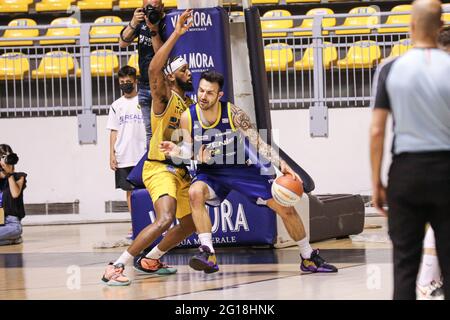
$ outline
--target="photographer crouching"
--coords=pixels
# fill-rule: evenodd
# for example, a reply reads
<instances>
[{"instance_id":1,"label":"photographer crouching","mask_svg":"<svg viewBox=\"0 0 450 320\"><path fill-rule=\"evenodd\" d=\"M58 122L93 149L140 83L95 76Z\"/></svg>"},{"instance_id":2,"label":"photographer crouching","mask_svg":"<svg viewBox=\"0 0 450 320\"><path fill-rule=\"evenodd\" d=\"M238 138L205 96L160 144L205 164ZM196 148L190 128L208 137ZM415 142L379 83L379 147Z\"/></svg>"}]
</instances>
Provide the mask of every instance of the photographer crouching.
<instances>
[{"instance_id":1,"label":"photographer crouching","mask_svg":"<svg viewBox=\"0 0 450 320\"><path fill-rule=\"evenodd\" d=\"M138 55L140 75L138 86L138 98L141 108L146 131L147 145L148 147L151 136L150 111L152 98L151 97L148 69L151 61L156 52L163 44L163 33L166 27L165 18L164 7L161 0L143 0L143 8L137 8L134 12L133 18L125 28L121 31L119 45L122 49L132 44L135 38L138 38Z\"/></svg>"},{"instance_id":2,"label":"photographer crouching","mask_svg":"<svg viewBox=\"0 0 450 320\"><path fill-rule=\"evenodd\" d=\"M22 228L21 221L25 215L25 212L23 198L23 191L26 186L26 180L27 174L22 172L15 172L15 166L19 160L18 155L14 153L9 145L4 144L0 144L0 195L2 204L0 210L0 222L1 224L3 219L3 225L0 225L0 245L5 245L18 244L22 242Z\"/></svg>"}]
</instances>

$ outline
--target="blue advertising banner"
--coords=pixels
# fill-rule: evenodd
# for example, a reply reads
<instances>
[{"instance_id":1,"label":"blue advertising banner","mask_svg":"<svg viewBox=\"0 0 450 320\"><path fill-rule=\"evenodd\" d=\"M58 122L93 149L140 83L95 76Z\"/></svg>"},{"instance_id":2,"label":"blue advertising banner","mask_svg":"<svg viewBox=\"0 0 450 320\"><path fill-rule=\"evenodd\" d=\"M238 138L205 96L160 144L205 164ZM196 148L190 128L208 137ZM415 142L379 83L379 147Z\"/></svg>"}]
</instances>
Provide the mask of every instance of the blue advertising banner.
<instances>
[{"instance_id":1,"label":"blue advertising banner","mask_svg":"<svg viewBox=\"0 0 450 320\"><path fill-rule=\"evenodd\" d=\"M212 223L213 243L217 246L269 245L275 244L276 238L276 215L272 210L264 206L257 206L236 192L231 192L227 198L223 201L219 207L208 207ZM142 229L154 222L156 217L151 199L146 189L133 190L131 198L132 212L133 239L135 238ZM200 244L197 235L193 234L178 246L183 248L196 247ZM158 238L152 246L156 245L162 238Z\"/></svg>"},{"instance_id":2,"label":"blue advertising banner","mask_svg":"<svg viewBox=\"0 0 450 320\"><path fill-rule=\"evenodd\" d=\"M225 78L224 91L224 100L233 102L232 74L231 63L231 54L229 24L228 16L225 10L220 7L215 8L197 9L193 9L193 24L187 33L186 33L179 39L171 53L171 56L181 55L188 61L190 69L192 73L195 92L188 94L196 100L196 93L201 73L206 70L213 69L223 74ZM166 29L165 38L168 38L175 28L179 15L185 10L172 10L167 14L166 21L167 26Z\"/></svg>"}]
</instances>

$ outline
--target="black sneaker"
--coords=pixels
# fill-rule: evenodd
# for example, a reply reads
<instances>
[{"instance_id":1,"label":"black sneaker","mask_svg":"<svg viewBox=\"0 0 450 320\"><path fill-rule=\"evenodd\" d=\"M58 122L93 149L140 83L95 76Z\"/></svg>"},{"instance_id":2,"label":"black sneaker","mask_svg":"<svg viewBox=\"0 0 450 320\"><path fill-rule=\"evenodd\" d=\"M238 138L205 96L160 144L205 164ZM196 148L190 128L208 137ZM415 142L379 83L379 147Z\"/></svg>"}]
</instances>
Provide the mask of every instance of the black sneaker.
<instances>
[{"instance_id":1,"label":"black sneaker","mask_svg":"<svg viewBox=\"0 0 450 320\"><path fill-rule=\"evenodd\" d=\"M330 264L327 263L319 254L319 250L317 249L311 253L311 257L308 259L301 257L301 263L300 267L301 271L305 272L320 273L333 273L338 272L338 269L334 266Z\"/></svg>"},{"instance_id":2,"label":"black sneaker","mask_svg":"<svg viewBox=\"0 0 450 320\"><path fill-rule=\"evenodd\" d=\"M174 274L178 271L176 270L178 269L170 267L158 259L151 259L144 256L143 256L138 259L134 265L134 269L139 272L147 274L168 275Z\"/></svg>"},{"instance_id":3,"label":"black sneaker","mask_svg":"<svg viewBox=\"0 0 450 320\"><path fill-rule=\"evenodd\" d=\"M211 252L209 247L207 246L203 246L203 245L199 247L200 253L192 257L189 263L189 266L195 270L199 271L203 271L206 273L213 273L219 271L219 269L216 258L215 254Z\"/></svg>"}]
</instances>

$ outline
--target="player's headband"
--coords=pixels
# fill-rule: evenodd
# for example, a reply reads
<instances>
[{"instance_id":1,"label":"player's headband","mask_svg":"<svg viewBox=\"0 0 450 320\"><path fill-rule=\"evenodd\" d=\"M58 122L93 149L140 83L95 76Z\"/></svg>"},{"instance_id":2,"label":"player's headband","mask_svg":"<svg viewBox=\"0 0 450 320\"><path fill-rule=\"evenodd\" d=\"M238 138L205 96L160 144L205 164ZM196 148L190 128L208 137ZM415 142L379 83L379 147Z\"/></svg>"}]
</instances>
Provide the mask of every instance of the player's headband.
<instances>
[{"instance_id":1,"label":"player's headband","mask_svg":"<svg viewBox=\"0 0 450 320\"><path fill-rule=\"evenodd\" d=\"M183 57L179 56L178 56L171 62L167 64L163 71L164 71L165 76L174 72L180 68L184 65L188 64L186 60Z\"/></svg>"}]
</instances>

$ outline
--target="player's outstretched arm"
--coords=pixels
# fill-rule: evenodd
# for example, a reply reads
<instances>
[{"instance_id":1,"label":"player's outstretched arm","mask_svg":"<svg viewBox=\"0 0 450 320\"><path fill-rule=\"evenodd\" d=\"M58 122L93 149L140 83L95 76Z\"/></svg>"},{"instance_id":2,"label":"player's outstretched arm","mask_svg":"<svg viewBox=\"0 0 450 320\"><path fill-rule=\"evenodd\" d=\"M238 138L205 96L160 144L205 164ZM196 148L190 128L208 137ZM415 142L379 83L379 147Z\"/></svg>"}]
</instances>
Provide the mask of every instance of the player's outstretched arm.
<instances>
[{"instance_id":1,"label":"player's outstretched arm","mask_svg":"<svg viewBox=\"0 0 450 320\"><path fill-rule=\"evenodd\" d=\"M177 41L188 30L192 24L192 21L186 24L188 20L192 18L192 10L187 8L180 16L177 22L176 28L167 41L157 51L150 64L148 72L150 81L150 88L153 100L152 108L154 113L158 115L163 113L166 107L170 93L170 89L162 71L168 59L169 55Z\"/></svg>"},{"instance_id":2,"label":"player's outstretched arm","mask_svg":"<svg viewBox=\"0 0 450 320\"><path fill-rule=\"evenodd\" d=\"M260 154L268 160L275 166L280 169L282 173L286 174L290 174L295 178L301 180L299 176L290 168L284 160L283 161L276 150L275 150L262 139L257 130L255 126L251 122L250 117L240 108L232 104L231 103L232 119L234 126L242 132L242 134L248 138L250 143L256 147L259 154Z\"/></svg>"},{"instance_id":3,"label":"player's outstretched arm","mask_svg":"<svg viewBox=\"0 0 450 320\"><path fill-rule=\"evenodd\" d=\"M190 129L190 126L188 114L189 110L185 110L181 116L180 121L180 128L173 133L174 136L172 140L179 140L175 138L180 136L180 130L182 137L182 142L178 145L171 141L165 141L161 142L159 148L167 157L185 159L191 159L193 155L193 147L192 140L189 129Z\"/></svg>"}]
</instances>

